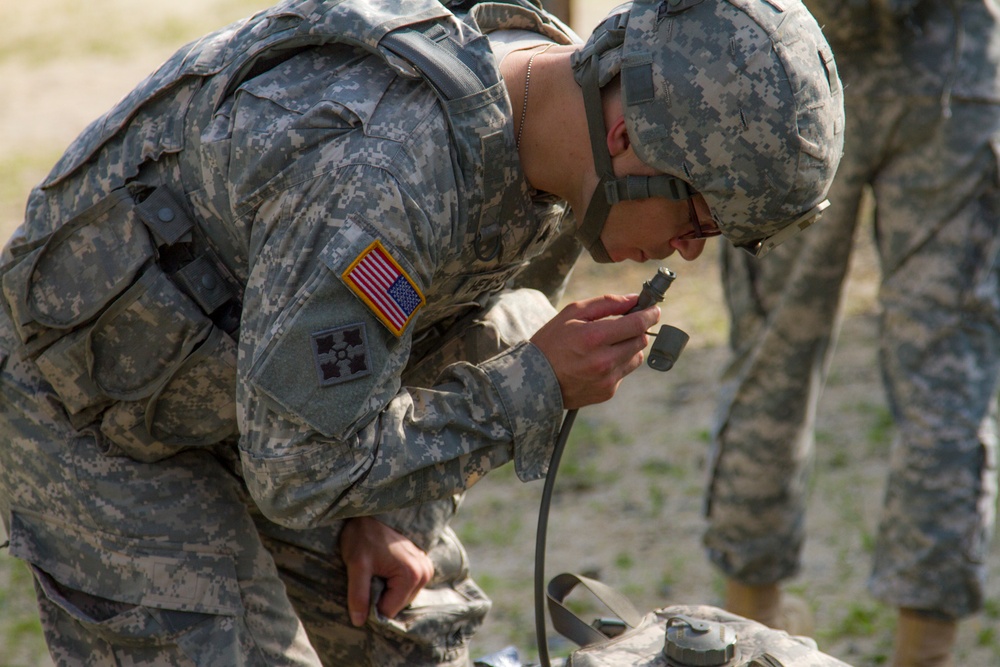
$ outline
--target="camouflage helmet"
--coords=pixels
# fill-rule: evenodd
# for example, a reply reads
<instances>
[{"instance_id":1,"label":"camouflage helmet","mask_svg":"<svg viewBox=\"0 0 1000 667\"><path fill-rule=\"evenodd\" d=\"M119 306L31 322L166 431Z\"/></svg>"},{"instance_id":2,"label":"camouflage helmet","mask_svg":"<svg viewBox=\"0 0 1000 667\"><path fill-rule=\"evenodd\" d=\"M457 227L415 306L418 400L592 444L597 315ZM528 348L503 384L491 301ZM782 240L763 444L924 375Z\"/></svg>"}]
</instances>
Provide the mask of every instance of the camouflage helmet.
<instances>
[{"instance_id":1,"label":"camouflage helmet","mask_svg":"<svg viewBox=\"0 0 1000 667\"><path fill-rule=\"evenodd\" d=\"M598 262L610 261L599 237L611 206L621 200L658 196L682 200L701 193L722 233L735 245L759 256L814 222L828 205L825 198L842 153L844 118L842 89L831 50L814 19L799 0L636 0L615 8L573 57L574 76L582 88L599 182L578 234ZM607 148L600 89L620 73L626 129L637 157L663 175L615 178Z\"/></svg>"}]
</instances>

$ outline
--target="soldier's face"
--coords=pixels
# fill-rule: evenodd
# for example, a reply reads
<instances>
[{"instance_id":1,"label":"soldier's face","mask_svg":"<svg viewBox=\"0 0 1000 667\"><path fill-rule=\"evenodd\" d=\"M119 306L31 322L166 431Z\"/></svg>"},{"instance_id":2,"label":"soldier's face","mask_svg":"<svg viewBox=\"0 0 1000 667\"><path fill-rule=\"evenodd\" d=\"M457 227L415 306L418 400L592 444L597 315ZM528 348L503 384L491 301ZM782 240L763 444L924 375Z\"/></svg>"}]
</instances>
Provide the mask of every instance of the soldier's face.
<instances>
[{"instance_id":1,"label":"soldier's face","mask_svg":"<svg viewBox=\"0 0 1000 667\"><path fill-rule=\"evenodd\" d=\"M706 242L705 238L694 238L695 229L691 219L691 210L687 201L675 201L662 198L651 198L642 200L624 201L614 204L600 238L614 263L629 260L640 262L663 259L677 253L685 260L692 261L702 254ZM701 222L702 233L710 232L714 226L707 203L698 195L693 198L694 210Z\"/></svg>"}]
</instances>

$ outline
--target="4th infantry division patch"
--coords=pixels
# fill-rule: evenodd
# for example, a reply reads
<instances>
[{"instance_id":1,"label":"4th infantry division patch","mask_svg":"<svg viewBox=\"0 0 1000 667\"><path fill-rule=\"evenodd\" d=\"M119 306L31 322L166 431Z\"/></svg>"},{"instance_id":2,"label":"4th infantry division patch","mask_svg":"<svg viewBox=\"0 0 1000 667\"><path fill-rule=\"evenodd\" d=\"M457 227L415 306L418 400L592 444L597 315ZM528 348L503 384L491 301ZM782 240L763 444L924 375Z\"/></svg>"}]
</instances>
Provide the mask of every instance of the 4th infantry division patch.
<instances>
[{"instance_id":1,"label":"4th infantry division patch","mask_svg":"<svg viewBox=\"0 0 1000 667\"><path fill-rule=\"evenodd\" d=\"M399 263L394 260L379 240L375 240L354 261L342 275L344 282L364 301L383 324L399 338L416 312L425 302L425 298L416 285Z\"/></svg>"},{"instance_id":2,"label":"4th infantry division patch","mask_svg":"<svg viewBox=\"0 0 1000 667\"><path fill-rule=\"evenodd\" d=\"M320 386L325 387L366 376L371 374L371 365L368 353L365 323L357 323L350 325L313 333L311 337L314 356Z\"/></svg>"}]
</instances>

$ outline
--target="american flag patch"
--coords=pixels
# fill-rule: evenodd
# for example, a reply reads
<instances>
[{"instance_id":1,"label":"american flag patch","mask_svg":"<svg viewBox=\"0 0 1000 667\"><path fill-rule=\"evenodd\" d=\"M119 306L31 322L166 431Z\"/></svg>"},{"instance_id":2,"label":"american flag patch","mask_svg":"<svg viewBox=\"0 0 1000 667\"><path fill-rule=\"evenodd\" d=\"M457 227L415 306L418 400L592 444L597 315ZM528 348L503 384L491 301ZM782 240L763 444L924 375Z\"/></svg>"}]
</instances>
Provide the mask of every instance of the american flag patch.
<instances>
[{"instance_id":1,"label":"american flag patch","mask_svg":"<svg viewBox=\"0 0 1000 667\"><path fill-rule=\"evenodd\" d=\"M416 285L402 268L389 254L379 240L374 240L352 263L342 275L344 281L369 307L375 314L396 336L400 336L416 312L425 302L425 298Z\"/></svg>"}]
</instances>

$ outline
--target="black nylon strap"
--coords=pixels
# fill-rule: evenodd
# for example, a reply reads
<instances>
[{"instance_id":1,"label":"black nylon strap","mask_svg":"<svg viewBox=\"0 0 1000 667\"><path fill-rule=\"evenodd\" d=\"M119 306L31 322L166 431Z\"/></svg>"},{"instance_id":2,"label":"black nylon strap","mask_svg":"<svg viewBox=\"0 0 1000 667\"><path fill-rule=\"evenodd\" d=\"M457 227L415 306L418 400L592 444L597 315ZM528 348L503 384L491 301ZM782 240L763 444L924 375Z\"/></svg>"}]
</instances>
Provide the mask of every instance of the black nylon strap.
<instances>
[{"instance_id":1,"label":"black nylon strap","mask_svg":"<svg viewBox=\"0 0 1000 667\"><path fill-rule=\"evenodd\" d=\"M196 302L204 313L211 315L224 304L237 296L234 290L228 285L226 280L206 255L200 255L177 271L169 276L182 290Z\"/></svg>"},{"instance_id":2,"label":"black nylon strap","mask_svg":"<svg viewBox=\"0 0 1000 667\"><path fill-rule=\"evenodd\" d=\"M411 63L422 72L424 76L434 84L445 98L451 100L459 99L478 93L486 87L476 74L460 59L417 30L398 30L389 33L381 40L380 45Z\"/></svg>"},{"instance_id":3,"label":"black nylon strap","mask_svg":"<svg viewBox=\"0 0 1000 667\"><path fill-rule=\"evenodd\" d=\"M151 191L143 201L135 205L135 209L140 218L155 237L159 246L169 246L178 243L194 228L195 224L175 198L167 187L158 187Z\"/></svg>"}]
</instances>

